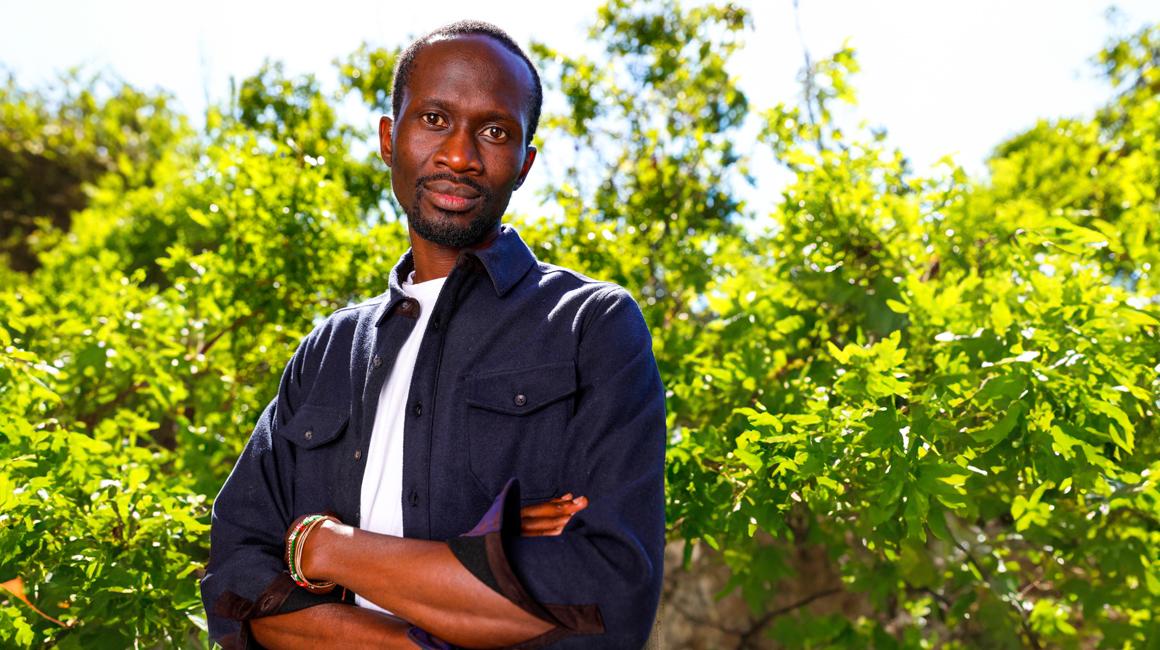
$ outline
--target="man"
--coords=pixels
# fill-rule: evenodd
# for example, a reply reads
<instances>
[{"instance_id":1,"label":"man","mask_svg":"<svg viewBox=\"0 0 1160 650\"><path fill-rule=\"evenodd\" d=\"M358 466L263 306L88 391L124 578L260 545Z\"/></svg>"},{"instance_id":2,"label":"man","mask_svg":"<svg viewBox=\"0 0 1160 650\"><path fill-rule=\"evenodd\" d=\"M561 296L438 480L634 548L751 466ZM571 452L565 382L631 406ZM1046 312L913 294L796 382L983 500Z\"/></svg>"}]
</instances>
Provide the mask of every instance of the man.
<instances>
[{"instance_id":1,"label":"man","mask_svg":"<svg viewBox=\"0 0 1160 650\"><path fill-rule=\"evenodd\" d=\"M201 587L213 638L226 646L313 647L481 647L640 648L651 630L662 575L664 415L663 391L640 310L624 289L537 261L512 228L500 224L511 194L524 181L537 155L530 143L539 116L542 92L536 69L509 36L489 24L469 22L448 26L418 40L399 57L393 89L393 116L380 123L381 155L391 170L393 191L408 217L412 247L390 273L388 292L361 305L339 310L306 337L284 371L278 395L262 414L250 441L214 504L210 561ZM312 512L329 514L308 527L294 524Z\"/></svg>"}]
</instances>

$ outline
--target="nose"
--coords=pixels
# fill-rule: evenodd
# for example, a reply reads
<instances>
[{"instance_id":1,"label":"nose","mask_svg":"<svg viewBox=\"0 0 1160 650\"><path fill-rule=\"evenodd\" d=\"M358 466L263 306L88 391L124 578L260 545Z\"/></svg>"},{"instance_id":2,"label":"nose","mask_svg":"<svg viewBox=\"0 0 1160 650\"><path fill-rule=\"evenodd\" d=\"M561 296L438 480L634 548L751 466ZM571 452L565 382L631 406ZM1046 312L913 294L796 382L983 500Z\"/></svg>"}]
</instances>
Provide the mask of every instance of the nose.
<instances>
[{"instance_id":1,"label":"nose","mask_svg":"<svg viewBox=\"0 0 1160 650\"><path fill-rule=\"evenodd\" d=\"M434 160L435 164L443 166L455 173L477 173L482 172L482 161L480 157L478 148L472 134L465 129L452 129L443 140Z\"/></svg>"}]
</instances>

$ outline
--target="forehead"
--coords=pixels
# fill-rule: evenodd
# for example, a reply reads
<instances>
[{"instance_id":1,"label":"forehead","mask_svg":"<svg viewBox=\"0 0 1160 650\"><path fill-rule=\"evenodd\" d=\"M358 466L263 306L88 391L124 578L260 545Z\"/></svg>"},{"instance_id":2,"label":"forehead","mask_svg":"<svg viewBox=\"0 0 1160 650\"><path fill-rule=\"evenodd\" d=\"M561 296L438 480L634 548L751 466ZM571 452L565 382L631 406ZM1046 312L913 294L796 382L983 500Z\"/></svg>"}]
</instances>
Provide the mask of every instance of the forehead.
<instances>
[{"instance_id":1,"label":"forehead","mask_svg":"<svg viewBox=\"0 0 1160 650\"><path fill-rule=\"evenodd\" d=\"M527 66L519 56L508 50L493 38L481 35L462 35L431 42L420 50L415 57L410 76L404 89L404 106L419 102L435 100L465 107L478 107L484 110L503 110L518 118L524 117L534 82Z\"/></svg>"}]
</instances>

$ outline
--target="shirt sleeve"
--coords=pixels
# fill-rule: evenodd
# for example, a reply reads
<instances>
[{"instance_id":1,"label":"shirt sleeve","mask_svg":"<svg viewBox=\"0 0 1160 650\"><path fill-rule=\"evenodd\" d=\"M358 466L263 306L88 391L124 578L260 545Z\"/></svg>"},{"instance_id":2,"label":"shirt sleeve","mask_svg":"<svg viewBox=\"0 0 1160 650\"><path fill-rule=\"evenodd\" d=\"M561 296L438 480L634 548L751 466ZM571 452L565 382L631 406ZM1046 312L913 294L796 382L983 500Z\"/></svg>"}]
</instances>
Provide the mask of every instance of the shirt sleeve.
<instances>
[{"instance_id":1,"label":"shirt sleeve","mask_svg":"<svg viewBox=\"0 0 1160 650\"><path fill-rule=\"evenodd\" d=\"M201 581L201 591L211 638L226 649L258 647L250 635L248 622L253 618L294 611L319 604L342 601L341 592L317 595L299 587L292 581L285 566L283 534L292 522L291 480L294 470L292 453L274 432L292 419L303 388L303 361L309 338L296 352L284 371L276 398L263 411L245 448L214 503L212 512L210 556L205 575Z\"/></svg>"},{"instance_id":2,"label":"shirt sleeve","mask_svg":"<svg viewBox=\"0 0 1160 650\"><path fill-rule=\"evenodd\" d=\"M579 347L577 360L579 388L575 411L565 433L564 486L570 492L588 497L589 507L575 515L562 535L550 537L519 537L518 498L515 515L504 516L503 533L470 534L452 543L452 548L466 567L507 598L530 613L556 626L544 636L517 647L590 647L597 638L600 648L642 648L652 630L663 574L665 413L663 388L651 348L651 339L638 306L627 292L617 286L598 295Z\"/></svg>"}]
</instances>

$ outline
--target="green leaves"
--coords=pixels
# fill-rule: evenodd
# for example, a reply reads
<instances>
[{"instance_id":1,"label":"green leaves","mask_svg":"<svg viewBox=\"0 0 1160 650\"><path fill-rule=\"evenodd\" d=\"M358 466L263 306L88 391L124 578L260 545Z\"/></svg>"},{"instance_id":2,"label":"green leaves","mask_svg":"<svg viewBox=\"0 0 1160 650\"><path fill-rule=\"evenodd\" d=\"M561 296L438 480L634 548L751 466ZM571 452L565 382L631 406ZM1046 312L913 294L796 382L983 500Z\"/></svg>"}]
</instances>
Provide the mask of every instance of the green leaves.
<instances>
[{"instance_id":1,"label":"green leaves","mask_svg":"<svg viewBox=\"0 0 1160 650\"><path fill-rule=\"evenodd\" d=\"M553 216L513 216L539 258L624 284L641 302L669 396L668 520L690 563L708 547L764 633L787 647L1144 647L1159 633L1152 614L1160 608L1160 420L1160 310L1156 309L1160 170L1155 26L1111 44L1099 58L1116 94L1091 118L1045 120L996 147L988 179L972 180L950 161L929 177L918 177L881 134L844 127L835 101L853 108L858 58L849 46L811 64L801 103L755 109L728 71L752 21L744 7L613 1L600 8L591 35L600 47L580 57L538 43L531 48L562 113L544 116L538 143L558 165L545 193ZM184 646L207 643L195 586L205 559L209 505L294 345L320 315L383 290L383 274L407 245L380 162L349 155L357 140L371 138L373 124L347 125L336 106L349 95L387 113L396 49L366 45L335 62L339 90L270 62L241 83L233 105L210 109L205 133L193 133L162 97L73 78L59 97L6 84L0 94L0 200L19 199L4 237L13 265L36 272L0 272L0 579L21 578L44 617L16 599L0 598L0 645L73 647ZM739 198L753 154L771 154L789 175L773 208L762 214Z\"/></svg>"},{"instance_id":2,"label":"green leaves","mask_svg":"<svg viewBox=\"0 0 1160 650\"><path fill-rule=\"evenodd\" d=\"M692 351L667 328L656 345L673 398L671 419L683 431L673 450L683 463L669 478L671 518L725 552L748 557L754 548L772 545L790 556L816 544L828 550L853 591L922 612L918 633L934 645L1060 644L1105 634L1143 644L1149 628L1120 625L1121 617L1152 601L1146 586L1154 577L1156 536L1141 526L1156 514L1154 501L1134 511L1125 493L1159 496L1142 472L1156 464L1156 429L1160 344L1152 312L1151 255L1134 242L1150 241L1152 225L1133 220L1142 210L1156 220L1154 201L1131 188L1154 187L1160 150L1110 121L1046 123L998 147L990 183L971 183L953 166L945 177L915 178L877 138L859 138L835 125L827 103L852 99L848 76L858 68L847 50L809 70L811 106L778 106L761 114L762 140L795 176L771 215L771 235L747 235L752 244L712 258L737 276L707 284ZM1111 131L1150 152L1129 167L1103 138ZM1155 113L1155 96L1118 109L1141 132L1155 132L1136 117ZM779 622L779 640L810 640L809 617ZM730 562L735 585L759 581L761 570ZM1110 206L1104 172L1120 175L1122 205ZM1132 594L1116 576L1127 572L1147 594ZM904 626L883 604L870 618ZM1087 606L1069 594L1082 582ZM696 500L726 498L732 509Z\"/></svg>"},{"instance_id":3,"label":"green leaves","mask_svg":"<svg viewBox=\"0 0 1160 650\"><path fill-rule=\"evenodd\" d=\"M148 188L123 181L115 170L98 177L86 209L71 213L71 231L40 252L34 274L4 276L0 300L5 315L0 334L0 581L18 577L28 585L29 599L44 615L20 604L0 606L1 645L81 647L206 646L198 584L207 553L209 507L261 409L275 392L280 369L316 317L383 291L384 273L406 246L399 223L374 221L385 172L346 153L356 130L339 122L313 78L286 79L276 65L245 81L236 113L216 111L203 134L186 131L133 172L148 180ZM119 119L107 103L94 118Z\"/></svg>"},{"instance_id":4,"label":"green leaves","mask_svg":"<svg viewBox=\"0 0 1160 650\"><path fill-rule=\"evenodd\" d=\"M1127 414L1113 403L1093 399L1086 402L1086 406L1095 413L1104 415L1111 419L1113 424L1106 430L1114 443L1128 453L1132 453L1134 446L1134 436L1135 428Z\"/></svg>"}]
</instances>

